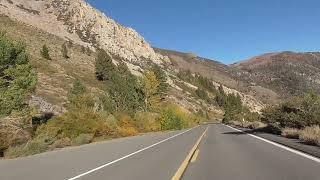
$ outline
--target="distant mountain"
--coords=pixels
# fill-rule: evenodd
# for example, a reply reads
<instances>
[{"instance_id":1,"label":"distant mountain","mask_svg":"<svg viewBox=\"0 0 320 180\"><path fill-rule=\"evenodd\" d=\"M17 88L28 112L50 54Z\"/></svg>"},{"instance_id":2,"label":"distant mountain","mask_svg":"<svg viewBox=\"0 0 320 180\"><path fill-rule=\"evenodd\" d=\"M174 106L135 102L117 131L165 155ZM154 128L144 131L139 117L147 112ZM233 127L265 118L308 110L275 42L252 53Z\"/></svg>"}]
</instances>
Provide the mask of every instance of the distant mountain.
<instances>
[{"instance_id":1,"label":"distant mountain","mask_svg":"<svg viewBox=\"0 0 320 180\"><path fill-rule=\"evenodd\" d=\"M251 79L257 84L272 90L278 94L283 98L287 98L292 96L299 95L303 94L308 91L314 91L320 95L320 53L316 52L298 53L285 51L287 52L271 53L255 57L251 59L235 64L231 65L232 68L236 68L243 71L248 72Z\"/></svg>"},{"instance_id":2,"label":"distant mountain","mask_svg":"<svg viewBox=\"0 0 320 180\"><path fill-rule=\"evenodd\" d=\"M192 72L199 73L211 79L216 83L221 84L229 88L253 97L258 101L268 104L273 104L290 97L303 94L309 91L313 91L320 94L320 52L315 52L301 53L289 52L269 53L230 65L225 65L217 61L198 57L189 53L183 53L174 51L155 48L156 52L169 57L173 63L173 66L179 69L191 70Z\"/></svg>"},{"instance_id":3,"label":"distant mountain","mask_svg":"<svg viewBox=\"0 0 320 180\"><path fill-rule=\"evenodd\" d=\"M265 96L265 92L270 90L266 90L262 87L256 87L251 83L252 81L249 73L240 69L229 66L217 61L199 57L191 53L185 53L169 50L154 48L156 52L161 54L164 56L168 56L172 63L174 71L189 70L193 73L198 73L212 80L216 87L223 85L226 92L231 93L237 93L241 95L243 102L253 110L257 111L261 110L264 106L260 99L264 100L258 96L261 91ZM276 99L274 93L266 93L271 95L265 98L269 99ZM271 102L269 101L264 101L264 103ZM258 89L255 93L255 88Z\"/></svg>"}]
</instances>

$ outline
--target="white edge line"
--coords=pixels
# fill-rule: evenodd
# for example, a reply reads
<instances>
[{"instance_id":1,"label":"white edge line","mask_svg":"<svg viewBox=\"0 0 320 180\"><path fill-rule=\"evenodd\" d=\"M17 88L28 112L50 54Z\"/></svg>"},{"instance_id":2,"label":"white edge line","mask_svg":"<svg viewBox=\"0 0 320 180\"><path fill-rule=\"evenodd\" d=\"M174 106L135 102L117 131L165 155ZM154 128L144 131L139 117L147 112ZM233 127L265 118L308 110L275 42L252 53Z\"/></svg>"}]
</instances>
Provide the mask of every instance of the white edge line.
<instances>
[{"instance_id":1,"label":"white edge line","mask_svg":"<svg viewBox=\"0 0 320 180\"><path fill-rule=\"evenodd\" d=\"M79 178L101 169L111 165L117 162L127 158L134 155L151 148L160 144L164 142L174 138L190 131L200 126L197 126L192 128L177 134L165 139L158 142L149 146L132 153L115 160L100 166L96 168L90 170L84 173L78 175L74 177L67 179L68 180L75 180Z\"/></svg>"},{"instance_id":2,"label":"white edge line","mask_svg":"<svg viewBox=\"0 0 320 180\"><path fill-rule=\"evenodd\" d=\"M228 125L224 125L230 128L239 132L242 132L250 136L263 141L273 145L279 147L288 151L304 157L308 159L312 160L318 163L320 163L320 159L316 157L310 155L294 149L288 147L272 141L262 138L252 134L250 134L241 130L234 128Z\"/></svg>"}]
</instances>

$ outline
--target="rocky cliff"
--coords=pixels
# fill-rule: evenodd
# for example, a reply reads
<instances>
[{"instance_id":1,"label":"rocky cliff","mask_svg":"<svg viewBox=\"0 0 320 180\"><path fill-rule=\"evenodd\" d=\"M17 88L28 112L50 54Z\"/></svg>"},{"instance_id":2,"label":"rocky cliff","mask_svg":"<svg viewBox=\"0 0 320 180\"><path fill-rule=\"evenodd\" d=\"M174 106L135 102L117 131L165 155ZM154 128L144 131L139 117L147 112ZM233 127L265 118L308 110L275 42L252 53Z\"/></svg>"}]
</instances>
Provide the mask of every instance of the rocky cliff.
<instances>
[{"instance_id":1,"label":"rocky cliff","mask_svg":"<svg viewBox=\"0 0 320 180\"><path fill-rule=\"evenodd\" d=\"M131 62L136 61L142 58L150 60L159 65L163 60L167 60L167 58L154 52L154 51L146 41L133 29L124 27L92 7L83 0L0 0L0 12L12 18L25 23L62 38L92 49L97 48L101 48L106 50L110 53L121 57Z\"/></svg>"}]
</instances>

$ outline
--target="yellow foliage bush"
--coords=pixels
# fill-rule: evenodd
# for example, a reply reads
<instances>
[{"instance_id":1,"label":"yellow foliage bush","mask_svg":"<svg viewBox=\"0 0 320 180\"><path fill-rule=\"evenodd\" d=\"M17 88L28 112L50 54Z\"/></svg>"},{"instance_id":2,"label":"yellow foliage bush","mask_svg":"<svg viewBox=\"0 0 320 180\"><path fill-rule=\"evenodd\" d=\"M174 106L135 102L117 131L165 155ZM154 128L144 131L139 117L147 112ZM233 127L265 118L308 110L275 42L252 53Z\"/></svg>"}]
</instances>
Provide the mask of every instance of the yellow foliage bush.
<instances>
[{"instance_id":1,"label":"yellow foliage bush","mask_svg":"<svg viewBox=\"0 0 320 180\"><path fill-rule=\"evenodd\" d=\"M36 136L45 135L51 137L63 138L66 137L73 139L77 137L81 134L91 134L95 137L108 136L112 134L112 130L107 126L107 122L101 117L99 113L94 112L92 109L86 108L82 108L80 109L75 109L68 112L58 117L54 118L50 120L45 124L39 127L36 132Z\"/></svg>"},{"instance_id":2,"label":"yellow foliage bush","mask_svg":"<svg viewBox=\"0 0 320 180\"><path fill-rule=\"evenodd\" d=\"M158 121L159 115L158 113L146 112L137 112L134 117L134 124L137 129L141 132L151 132L160 131L160 122Z\"/></svg>"},{"instance_id":3,"label":"yellow foliage bush","mask_svg":"<svg viewBox=\"0 0 320 180\"><path fill-rule=\"evenodd\" d=\"M190 127L195 125L198 123L199 119L194 116L190 113L178 106L174 104L167 104L169 105L165 105L165 107L162 111L161 115L159 119L161 126L161 130L177 130Z\"/></svg>"},{"instance_id":4,"label":"yellow foliage bush","mask_svg":"<svg viewBox=\"0 0 320 180\"><path fill-rule=\"evenodd\" d=\"M133 120L128 114L124 113L117 112L115 116L118 121L120 127L119 130L119 135L123 137L130 136L138 135L139 133L135 128L133 124Z\"/></svg>"}]
</instances>

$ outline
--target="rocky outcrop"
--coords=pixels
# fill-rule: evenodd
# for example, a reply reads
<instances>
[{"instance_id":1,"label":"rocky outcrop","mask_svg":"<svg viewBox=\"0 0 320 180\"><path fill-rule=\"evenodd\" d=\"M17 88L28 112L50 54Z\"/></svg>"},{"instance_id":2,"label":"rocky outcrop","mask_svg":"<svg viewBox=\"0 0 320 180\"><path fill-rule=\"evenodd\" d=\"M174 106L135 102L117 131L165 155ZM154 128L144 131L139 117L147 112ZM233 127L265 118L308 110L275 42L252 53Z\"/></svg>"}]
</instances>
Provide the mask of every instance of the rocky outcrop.
<instances>
[{"instance_id":1,"label":"rocky outcrop","mask_svg":"<svg viewBox=\"0 0 320 180\"><path fill-rule=\"evenodd\" d=\"M34 107L38 109L40 113L52 113L54 115L58 115L62 113L66 112L66 109L62 107L54 105L51 104L44 100L43 98L35 96L31 96L28 103L31 107Z\"/></svg>"},{"instance_id":2,"label":"rocky outcrop","mask_svg":"<svg viewBox=\"0 0 320 180\"><path fill-rule=\"evenodd\" d=\"M168 58L159 54L155 53L151 46L133 29L124 27L122 26L92 7L83 0L0 0L0 12L10 17L43 30L50 33L86 47L95 48L101 48L106 50L110 53L121 57L131 62L134 62L143 59L151 60L155 63L160 64L164 61L168 61Z\"/></svg>"}]
</instances>

